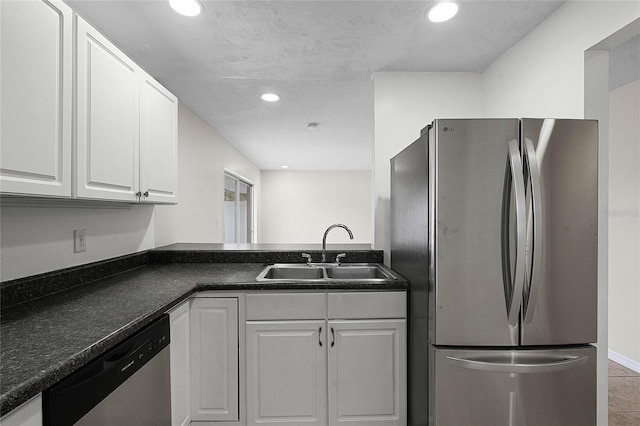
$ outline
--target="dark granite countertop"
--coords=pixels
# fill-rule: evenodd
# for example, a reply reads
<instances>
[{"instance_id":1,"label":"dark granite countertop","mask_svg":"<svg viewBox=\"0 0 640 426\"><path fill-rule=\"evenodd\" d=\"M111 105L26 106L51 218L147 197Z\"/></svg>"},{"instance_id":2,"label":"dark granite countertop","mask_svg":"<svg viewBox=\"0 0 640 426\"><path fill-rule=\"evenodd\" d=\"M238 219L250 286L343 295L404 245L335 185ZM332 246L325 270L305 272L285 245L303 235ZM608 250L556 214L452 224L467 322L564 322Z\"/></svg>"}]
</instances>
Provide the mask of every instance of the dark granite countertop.
<instances>
[{"instance_id":1,"label":"dark granite countertop","mask_svg":"<svg viewBox=\"0 0 640 426\"><path fill-rule=\"evenodd\" d=\"M221 250L220 248L176 249L170 246L165 252L175 251L180 263L160 264L154 257L155 250L134 257L143 256L143 260L124 259L131 269L50 295L2 309L1 319L0 378L0 416L10 411L142 328L196 291L219 290L336 289L366 289L403 290L409 288L406 281L381 284L355 284L347 281L323 284L255 282L255 278L264 267L264 263L189 263L185 252L198 252L195 258L201 258L204 252ZM101 262L99 267L106 268Z\"/></svg>"},{"instance_id":2,"label":"dark granite countertop","mask_svg":"<svg viewBox=\"0 0 640 426\"><path fill-rule=\"evenodd\" d=\"M151 263L178 263L185 262L208 263L218 263L222 262L229 263L237 262L242 263L289 263L302 262L301 252L307 253L312 256L313 261L320 261L322 249L322 244L225 244L203 243L178 243L150 250ZM339 252L347 252L346 262L371 262L380 263L384 262L382 250L372 250L369 244L327 244L327 259L333 260Z\"/></svg>"}]
</instances>

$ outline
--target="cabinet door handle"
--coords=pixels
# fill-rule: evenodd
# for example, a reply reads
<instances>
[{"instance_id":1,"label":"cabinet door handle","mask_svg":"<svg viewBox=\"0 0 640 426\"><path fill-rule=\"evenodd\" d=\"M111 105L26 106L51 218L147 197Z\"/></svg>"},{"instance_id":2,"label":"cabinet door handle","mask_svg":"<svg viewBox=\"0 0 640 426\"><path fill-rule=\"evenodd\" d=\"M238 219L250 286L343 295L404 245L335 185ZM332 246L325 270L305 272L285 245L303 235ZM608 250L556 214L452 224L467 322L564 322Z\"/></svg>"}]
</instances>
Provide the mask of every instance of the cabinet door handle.
<instances>
[{"instance_id":1,"label":"cabinet door handle","mask_svg":"<svg viewBox=\"0 0 640 426\"><path fill-rule=\"evenodd\" d=\"M135 195L136 197L140 199L142 196L142 192L138 191Z\"/></svg>"},{"instance_id":2,"label":"cabinet door handle","mask_svg":"<svg viewBox=\"0 0 640 426\"><path fill-rule=\"evenodd\" d=\"M324 346L323 345L322 341L321 340L322 331L322 327L320 327L318 333L319 331L319 338L318 342L320 347Z\"/></svg>"},{"instance_id":3,"label":"cabinet door handle","mask_svg":"<svg viewBox=\"0 0 640 426\"><path fill-rule=\"evenodd\" d=\"M143 195L145 198L149 197L149 192L147 191L145 191Z\"/></svg>"},{"instance_id":4,"label":"cabinet door handle","mask_svg":"<svg viewBox=\"0 0 640 426\"><path fill-rule=\"evenodd\" d=\"M335 344L335 333L333 327L331 327L332 341L330 346L333 347Z\"/></svg>"}]
</instances>

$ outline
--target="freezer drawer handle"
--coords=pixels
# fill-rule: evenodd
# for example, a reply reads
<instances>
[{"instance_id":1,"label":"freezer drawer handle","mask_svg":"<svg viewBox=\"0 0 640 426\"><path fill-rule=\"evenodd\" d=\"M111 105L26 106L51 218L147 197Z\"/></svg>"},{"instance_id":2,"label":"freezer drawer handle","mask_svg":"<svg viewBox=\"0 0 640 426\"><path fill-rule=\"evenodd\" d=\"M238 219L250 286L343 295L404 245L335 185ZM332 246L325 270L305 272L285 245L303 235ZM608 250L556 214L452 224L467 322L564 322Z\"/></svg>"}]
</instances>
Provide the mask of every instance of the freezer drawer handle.
<instances>
[{"instance_id":1,"label":"freezer drawer handle","mask_svg":"<svg viewBox=\"0 0 640 426\"><path fill-rule=\"evenodd\" d=\"M491 372L520 373L544 373L562 371L578 367L586 364L588 360L588 356L568 356L556 359L546 362L520 363L500 362L495 362L473 359L469 359L447 356L446 358L452 365L463 368Z\"/></svg>"}]
</instances>

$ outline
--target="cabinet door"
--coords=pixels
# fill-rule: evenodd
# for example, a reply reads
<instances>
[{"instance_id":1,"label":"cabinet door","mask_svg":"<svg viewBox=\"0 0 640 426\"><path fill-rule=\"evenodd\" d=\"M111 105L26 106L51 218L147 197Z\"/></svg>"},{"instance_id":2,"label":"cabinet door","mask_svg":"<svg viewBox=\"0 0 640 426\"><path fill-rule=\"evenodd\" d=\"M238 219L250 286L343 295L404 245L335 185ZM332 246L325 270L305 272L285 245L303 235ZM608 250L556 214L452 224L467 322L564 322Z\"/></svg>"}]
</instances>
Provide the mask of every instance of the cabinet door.
<instances>
[{"instance_id":1,"label":"cabinet door","mask_svg":"<svg viewBox=\"0 0 640 426\"><path fill-rule=\"evenodd\" d=\"M72 86L72 11L62 1L0 1L1 56L0 61L1 110L0 139L0 192L5 193L67 197L71 197L71 108Z\"/></svg>"},{"instance_id":2,"label":"cabinet door","mask_svg":"<svg viewBox=\"0 0 640 426\"><path fill-rule=\"evenodd\" d=\"M239 381L238 358L238 300L234 298L194 298L191 307L191 421L237 421L239 414Z\"/></svg>"},{"instance_id":3,"label":"cabinet door","mask_svg":"<svg viewBox=\"0 0 640 426\"><path fill-rule=\"evenodd\" d=\"M140 190L143 194L140 201L158 203L177 203L177 123L178 101L176 97L146 73L141 72L140 101Z\"/></svg>"},{"instance_id":4,"label":"cabinet door","mask_svg":"<svg viewBox=\"0 0 640 426\"><path fill-rule=\"evenodd\" d=\"M77 197L129 201L136 201L139 183L139 68L114 45L81 18L77 17L77 108L76 191Z\"/></svg>"},{"instance_id":5,"label":"cabinet door","mask_svg":"<svg viewBox=\"0 0 640 426\"><path fill-rule=\"evenodd\" d=\"M329 425L377 425L406 425L406 320L372 320L354 321L329 321L329 341L328 354L329 376Z\"/></svg>"},{"instance_id":6,"label":"cabinet door","mask_svg":"<svg viewBox=\"0 0 640 426\"><path fill-rule=\"evenodd\" d=\"M247 388L247 425L255 425L269 423L281 423L326 425L326 344L325 321L248 321L246 329Z\"/></svg>"},{"instance_id":7,"label":"cabinet door","mask_svg":"<svg viewBox=\"0 0 640 426\"><path fill-rule=\"evenodd\" d=\"M190 319L189 302L188 300L170 312L170 335L171 339L170 352L171 384L171 400L172 426L188 426L190 421L190 412L191 408L190 401Z\"/></svg>"}]
</instances>

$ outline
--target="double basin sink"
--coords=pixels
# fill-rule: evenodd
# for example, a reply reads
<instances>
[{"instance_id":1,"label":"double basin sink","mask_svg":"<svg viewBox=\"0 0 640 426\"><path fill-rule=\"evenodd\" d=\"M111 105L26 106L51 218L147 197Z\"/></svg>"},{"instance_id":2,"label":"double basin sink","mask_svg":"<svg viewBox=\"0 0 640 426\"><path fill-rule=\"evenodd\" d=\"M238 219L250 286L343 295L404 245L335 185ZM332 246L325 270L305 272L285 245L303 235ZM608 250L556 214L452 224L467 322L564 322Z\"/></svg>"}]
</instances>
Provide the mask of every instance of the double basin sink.
<instances>
[{"instance_id":1,"label":"double basin sink","mask_svg":"<svg viewBox=\"0 0 640 426\"><path fill-rule=\"evenodd\" d=\"M332 263L307 263L305 264L276 264L267 266L256 278L257 281L300 281L311 282L350 281L385 282L399 280L390 270L382 265L374 263L350 263L346 264Z\"/></svg>"}]
</instances>

